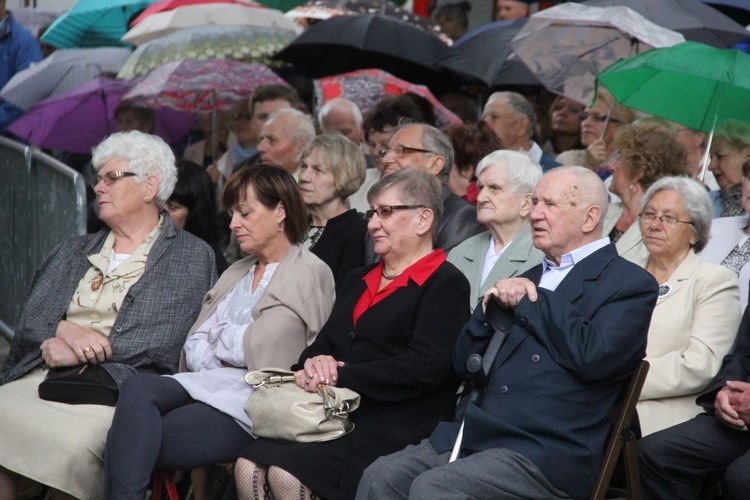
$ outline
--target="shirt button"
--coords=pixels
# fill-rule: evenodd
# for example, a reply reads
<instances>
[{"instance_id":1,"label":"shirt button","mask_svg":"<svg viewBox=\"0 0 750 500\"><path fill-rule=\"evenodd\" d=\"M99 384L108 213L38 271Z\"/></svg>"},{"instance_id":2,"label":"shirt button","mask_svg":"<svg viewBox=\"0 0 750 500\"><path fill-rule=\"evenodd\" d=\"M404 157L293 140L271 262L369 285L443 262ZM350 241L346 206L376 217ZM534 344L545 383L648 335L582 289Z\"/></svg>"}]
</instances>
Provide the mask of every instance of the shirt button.
<instances>
[{"instance_id":1,"label":"shirt button","mask_svg":"<svg viewBox=\"0 0 750 500\"><path fill-rule=\"evenodd\" d=\"M519 318L518 322L521 327L526 327L528 323L528 320L524 317L520 317L522 318Z\"/></svg>"},{"instance_id":2,"label":"shirt button","mask_svg":"<svg viewBox=\"0 0 750 500\"><path fill-rule=\"evenodd\" d=\"M540 356L537 354L535 354L531 356L532 362L536 363L540 361Z\"/></svg>"},{"instance_id":3,"label":"shirt button","mask_svg":"<svg viewBox=\"0 0 750 500\"><path fill-rule=\"evenodd\" d=\"M116 328L115 326L115 331L119 333L122 331L122 327L121 326L117 326Z\"/></svg>"},{"instance_id":4,"label":"shirt button","mask_svg":"<svg viewBox=\"0 0 750 500\"><path fill-rule=\"evenodd\" d=\"M500 390L501 394L506 394L508 391L509 390L507 386L502 386Z\"/></svg>"},{"instance_id":5,"label":"shirt button","mask_svg":"<svg viewBox=\"0 0 750 500\"><path fill-rule=\"evenodd\" d=\"M351 340L353 340L357 337L356 336L355 332L351 331L348 335Z\"/></svg>"}]
</instances>

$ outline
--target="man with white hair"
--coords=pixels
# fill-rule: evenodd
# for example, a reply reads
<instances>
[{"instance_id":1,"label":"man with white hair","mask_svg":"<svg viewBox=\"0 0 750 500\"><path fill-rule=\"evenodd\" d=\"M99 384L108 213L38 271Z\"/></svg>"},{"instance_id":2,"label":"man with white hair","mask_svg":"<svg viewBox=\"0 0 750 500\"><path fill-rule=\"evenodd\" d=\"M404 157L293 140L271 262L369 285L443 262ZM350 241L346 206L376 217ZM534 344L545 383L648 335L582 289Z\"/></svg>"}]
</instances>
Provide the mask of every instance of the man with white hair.
<instances>
[{"instance_id":1,"label":"man with white hair","mask_svg":"<svg viewBox=\"0 0 750 500\"><path fill-rule=\"evenodd\" d=\"M291 108L283 108L273 113L262 128L258 150L262 162L276 164L283 168L296 177L301 160L302 151L312 142L316 134L311 117L298 110Z\"/></svg>"},{"instance_id":2,"label":"man with white hair","mask_svg":"<svg viewBox=\"0 0 750 500\"><path fill-rule=\"evenodd\" d=\"M544 171L560 166L559 162L544 154L540 146L533 140L537 119L536 113L531 103L523 95L513 92L495 92L489 98L483 110L482 120L487 124L500 141L503 148L528 154L531 159L540 164Z\"/></svg>"},{"instance_id":3,"label":"man with white hair","mask_svg":"<svg viewBox=\"0 0 750 500\"><path fill-rule=\"evenodd\" d=\"M333 132L339 132L357 145L361 144L364 136L363 131L363 115L358 105L352 101L344 98L335 98L326 102L321 108L318 115L319 122L324 133Z\"/></svg>"}]
</instances>

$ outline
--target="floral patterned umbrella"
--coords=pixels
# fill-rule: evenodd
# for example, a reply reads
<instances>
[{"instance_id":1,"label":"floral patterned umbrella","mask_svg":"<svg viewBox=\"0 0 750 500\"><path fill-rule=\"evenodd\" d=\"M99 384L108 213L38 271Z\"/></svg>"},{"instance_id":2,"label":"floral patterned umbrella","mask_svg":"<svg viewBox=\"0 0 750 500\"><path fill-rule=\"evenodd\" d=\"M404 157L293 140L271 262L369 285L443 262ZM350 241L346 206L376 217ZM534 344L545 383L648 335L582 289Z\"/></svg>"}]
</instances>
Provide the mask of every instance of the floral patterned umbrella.
<instances>
[{"instance_id":1,"label":"floral patterned umbrella","mask_svg":"<svg viewBox=\"0 0 750 500\"><path fill-rule=\"evenodd\" d=\"M145 43L136 49L120 70L117 77L128 79L145 75L150 71L168 62L190 59L221 59L269 64L271 56L294 39L296 34L287 30L271 28L257 28L230 26L207 25L199 27L182 29L160 38Z\"/></svg>"},{"instance_id":2,"label":"floral patterned umbrella","mask_svg":"<svg viewBox=\"0 0 750 500\"><path fill-rule=\"evenodd\" d=\"M210 60L187 59L182 61L167 63L153 71L135 86L123 97L123 101L128 101L140 106L158 108L168 108L193 113L207 113L215 111L222 112L231 110L237 101L249 97L257 86L265 84L286 84L283 80L268 68L259 64L216 59Z\"/></svg>"},{"instance_id":3,"label":"floral patterned umbrella","mask_svg":"<svg viewBox=\"0 0 750 500\"><path fill-rule=\"evenodd\" d=\"M317 105L321 106L330 99L339 98L345 98L354 102L359 106L363 113L368 111L382 98L389 95L398 95L410 92L422 96L433 105L439 128L451 124L461 123L460 118L439 102L425 86L412 84L396 77L384 71L376 69L365 69L314 80L314 85Z\"/></svg>"}]
</instances>

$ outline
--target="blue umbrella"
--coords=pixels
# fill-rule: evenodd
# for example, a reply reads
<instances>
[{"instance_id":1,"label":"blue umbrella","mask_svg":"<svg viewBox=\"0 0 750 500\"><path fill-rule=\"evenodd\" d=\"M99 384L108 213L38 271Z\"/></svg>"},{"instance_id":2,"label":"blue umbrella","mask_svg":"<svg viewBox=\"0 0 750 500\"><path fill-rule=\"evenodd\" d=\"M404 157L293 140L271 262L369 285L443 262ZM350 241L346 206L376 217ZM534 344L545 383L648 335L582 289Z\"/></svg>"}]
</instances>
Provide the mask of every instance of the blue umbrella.
<instances>
[{"instance_id":1,"label":"blue umbrella","mask_svg":"<svg viewBox=\"0 0 750 500\"><path fill-rule=\"evenodd\" d=\"M129 46L120 40L127 30L128 20L156 0L79 0L73 8L60 16L41 37L41 41L59 48L114 46Z\"/></svg>"}]
</instances>

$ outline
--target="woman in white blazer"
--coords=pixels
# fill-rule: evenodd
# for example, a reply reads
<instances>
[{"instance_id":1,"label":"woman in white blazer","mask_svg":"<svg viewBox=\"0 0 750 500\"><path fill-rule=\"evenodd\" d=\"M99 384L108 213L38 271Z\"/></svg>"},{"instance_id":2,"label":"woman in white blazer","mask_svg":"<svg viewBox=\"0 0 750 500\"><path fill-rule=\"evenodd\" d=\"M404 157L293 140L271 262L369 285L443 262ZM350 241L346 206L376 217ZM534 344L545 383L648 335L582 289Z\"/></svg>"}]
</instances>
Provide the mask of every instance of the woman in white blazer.
<instances>
[{"instance_id":1,"label":"woman in white blazer","mask_svg":"<svg viewBox=\"0 0 750 500\"><path fill-rule=\"evenodd\" d=\"M488 231L472 237L455 247L448 256L448 261L455 265L468 279L471 287L470 306L473 310L486 291L499 279L517 276L542 261L543 253L533 246L528 218L532 205L532 193L542 174L542 168L525 154L507 150L498 150L488 155L479 162L476 169L478 194L477 201L477 221L488 226Z\"/></svg>"},{"instance_id":2,"label":"woman in white blazer","mask_svg":"<svg viewBox=\"0 0 750 500\"><path fill-rule=\"evenodd\" d=\"M750 210L750 156L742 164L742 207L745 214L740 216L718 218L713 221L709 240L705 248L701 253L701 257L709 262L722 265L735 273L739 277L740 295L740 311L743 313L748 304L748 300L750 277L750 221L747 214Z\"/></svg>"},{"instance_id":3,"label":"woman in white blazer","mask_svg":"<svg viewBox=\"0 0 750 500\"><path fill-rule=\"evenodd\" d=\"M733 273L722 266L708 263L696 255L706 244L712 221L712 205L705 188L693 180L679 177L667 177L654 183L645 194L639 225L650 257L641 263L660 283L659 295L649 328L646 358L650 367L637 407L642 434L646 435L688 420L703 410L695 404L695 397L707 387L720 368L722 359L732 347L740 321L738 283Z\"/></svg>"}]
</instances>

